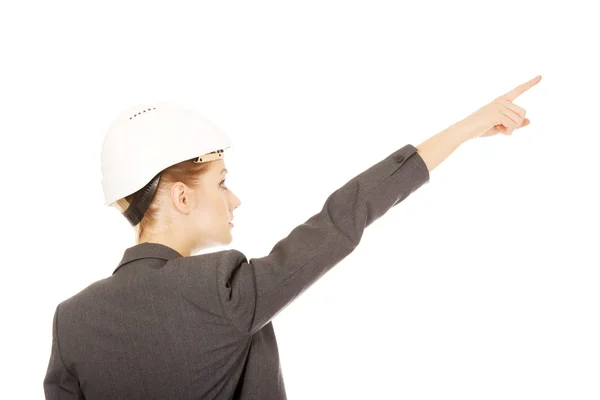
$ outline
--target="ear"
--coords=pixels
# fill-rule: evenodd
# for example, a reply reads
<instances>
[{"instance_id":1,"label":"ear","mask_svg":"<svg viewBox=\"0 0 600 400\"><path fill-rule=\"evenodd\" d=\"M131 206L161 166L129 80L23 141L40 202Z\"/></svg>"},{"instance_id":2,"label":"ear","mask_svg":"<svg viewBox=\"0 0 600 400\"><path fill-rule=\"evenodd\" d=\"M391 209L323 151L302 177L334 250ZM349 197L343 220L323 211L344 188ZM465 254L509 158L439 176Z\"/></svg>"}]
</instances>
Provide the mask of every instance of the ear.
<instances>
[{"instance_id":1,"label":"ear","mask_svg":"<svg viewBox=\"0 0 600 400\"><path fill-rule=\"evenodd\" d=\"M175 208L185 215L189 214L191 209L191 203L192 199L191 197L192 193L190 188L181 182L177 182L171 186L171 199Z\"/></svg>"}]
</instances>

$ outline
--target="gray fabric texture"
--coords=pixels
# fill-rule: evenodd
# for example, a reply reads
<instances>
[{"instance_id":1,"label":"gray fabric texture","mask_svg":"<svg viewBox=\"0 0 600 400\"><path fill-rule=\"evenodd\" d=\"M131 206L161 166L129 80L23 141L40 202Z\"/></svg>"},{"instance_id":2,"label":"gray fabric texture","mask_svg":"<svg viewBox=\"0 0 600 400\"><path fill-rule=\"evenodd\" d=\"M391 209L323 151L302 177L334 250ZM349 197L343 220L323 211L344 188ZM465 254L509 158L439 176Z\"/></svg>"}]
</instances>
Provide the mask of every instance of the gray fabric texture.
<instances>
[{"instance_id":1,"label":"gray fabric texture","mask_svg":"<svg viewBox=\"0 0 600 400\"><path fill-rule=\"evenodd\" d=\"M51 355L43 385L46 399L244 399L279 400L287 398L272 319L316 281L353 251L359 244L365 228L428 181L430 172L414 146L406 145L356 176L329 195L320 211L295 228L275 245L267 256L248 260L242 252L232 249L187 257L183 257L175 250L159 243L141 243L125 250L122 260L110 277L94 282L78 293L58 304L53 318Z\"/></svg>"}]
</instances>

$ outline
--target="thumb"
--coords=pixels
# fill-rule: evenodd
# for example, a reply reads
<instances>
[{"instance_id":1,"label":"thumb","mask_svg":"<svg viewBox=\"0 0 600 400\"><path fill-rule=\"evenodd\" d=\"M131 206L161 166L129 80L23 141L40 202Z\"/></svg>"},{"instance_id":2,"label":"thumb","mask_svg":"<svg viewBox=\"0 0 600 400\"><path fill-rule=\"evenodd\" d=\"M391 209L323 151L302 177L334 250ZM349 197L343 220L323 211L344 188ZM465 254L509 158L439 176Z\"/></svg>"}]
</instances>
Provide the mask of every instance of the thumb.
<instances>
[{"instance_id":1,"label":"thumb","mask_svg":"<svg viewBox=\"0 0 600 400\"><path fill-rule=\"evenodd\" d=\"M528 118L525 118L522 123L518 128L521 128L526 126L529 125L530 121Z\"/></svg>"}]
</instances>

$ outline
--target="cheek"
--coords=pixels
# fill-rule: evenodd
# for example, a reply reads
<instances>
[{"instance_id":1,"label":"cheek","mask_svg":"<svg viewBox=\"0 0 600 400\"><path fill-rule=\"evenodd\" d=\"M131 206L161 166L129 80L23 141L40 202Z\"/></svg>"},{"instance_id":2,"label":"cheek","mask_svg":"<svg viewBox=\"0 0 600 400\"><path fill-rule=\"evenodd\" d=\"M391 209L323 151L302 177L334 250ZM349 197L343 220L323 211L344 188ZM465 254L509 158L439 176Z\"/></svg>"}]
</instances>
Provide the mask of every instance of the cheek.
<instances>
[{"instance_id":1,"label":"cheek","mask_svg":"<svg viewBox=\"0 0 600 400\"><path fill-rule=\"evenodd\" d=\"M193 223L196 229L205 234L210 232L216 224L216 220L220 218L216 218L213 212L204 209L202 210L197 210L193 217Z\"/></svg>"},{"instance_id":2,"label":"cheek","mask_svg":"<svg viewBox=\"0 0 600 400\"><path fill-rule=\"evenodd\" d=\"M209 226L223 223L229 221L230 213L228 207L227 194L223 191L224 192L215 194L209 198L205 197L198 200L197 205L193 213L195 222L205 226Z\"/></svg>"}]
</instances>

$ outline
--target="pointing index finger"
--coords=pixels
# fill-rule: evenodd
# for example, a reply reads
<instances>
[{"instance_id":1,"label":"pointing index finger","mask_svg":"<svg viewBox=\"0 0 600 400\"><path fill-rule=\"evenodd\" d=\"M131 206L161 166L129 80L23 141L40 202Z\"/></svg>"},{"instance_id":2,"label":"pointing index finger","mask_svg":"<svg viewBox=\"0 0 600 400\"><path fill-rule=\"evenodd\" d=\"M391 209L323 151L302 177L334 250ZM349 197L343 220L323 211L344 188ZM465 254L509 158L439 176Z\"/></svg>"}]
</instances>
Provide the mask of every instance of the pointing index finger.
<instances>
[{"instance_id":1,"label":"pointing index finger","mask_svg":"<svg viewBox=\"0 0 600 400\"><path fill-rule=\"evenodd\" d=\"M504 95L502 97L507 100L512 101L515 99L527 90L536 85L541 79L541 75L539 75L534 78L525 83L524 83L520 85L508 92Z\"/></svg>"}]
</instances>

